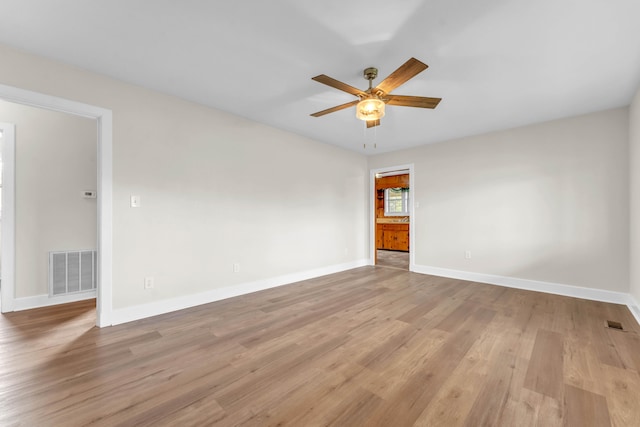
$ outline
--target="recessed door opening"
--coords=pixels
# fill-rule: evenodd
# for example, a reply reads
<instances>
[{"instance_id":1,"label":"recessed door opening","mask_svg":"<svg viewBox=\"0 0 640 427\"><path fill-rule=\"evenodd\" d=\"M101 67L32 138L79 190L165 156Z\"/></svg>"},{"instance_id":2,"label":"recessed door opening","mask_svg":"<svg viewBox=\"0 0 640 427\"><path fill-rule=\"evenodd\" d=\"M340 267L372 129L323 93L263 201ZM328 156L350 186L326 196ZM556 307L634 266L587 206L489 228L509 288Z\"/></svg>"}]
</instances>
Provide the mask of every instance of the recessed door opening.
<instances>
[{"instance_id":1,"label":"recessed door opening","mask_svg":"<svg viewBox=\"0 0 640 427\"><path fill-rule=\"evenodd\" d=\"M97 121L93 119L52 110L0 100L0 119L3 128L9 126L13 127L13 155L4 160L4 164L12 164L14 197L6 200L8 209L16 213L13 225L18 243L13 252L15 274L11 289L15 311L96 298L96 290L94 273L98 215L96 198L86 198L85 191L96 192L98 183L97 162ZM51 261L51 255L61 251L77 254L88 252L91 258L89 264L84 256L83 269L74 268L73 255L62 272L70 285L64 291L52 292L53 272L62 273ZM74 286L82 280L83 286Z\"/></svg>"},{"instance_id":2,"label":"recessed door opening","mask_svg":"<svg viewBox=\"0 0 640 427\"><path fill-rule=\"evenodd\" d=\"M411 179L412 166L401 166L372 171L372 216L373 254L372 258L376 266L406 270L410 270L412 265L411 259L412 241L412 219L413 207Z\"/></svg>"},{"instance_id":3,"label":"recessed door opening","mask_svg":"<svg viewBox=\"0 0 640 427\"><path fill-rule=\"evenodd\" d=\"M94 200L84 200L87 207L94 202L94 240L93 245L97 251L94 267L96 289L95 306L96 326L111 326L112 306L112 119L111 110L91 105L0 84L0 101L4 101L25 107L86 119L93 127L91 138L95 157L93 164L93 188L82 188L80 193L73 192L72 198L85 197L90 194ZM1 308L3 313L65 302L60 300L48 301L46 293L25 298L22 287L16 292L16 272L19 260L15 258L17 237L16 232L16 198L15 185L18 179L22 179L17 170L11 168L6 157L7 153L15 160L15 150L4 143L2 148L4 160L3 176L2 243L2 292ZM52 143L64 143L64 135L53 131L48 137ZM15 145L15 133L22 134L12 123L2 123L10 132ZM88 249L80 240L72 242L75 250L84 251ZM42 292L39 279L37 294ZM76 296L71 295L71 300L75 300ZM45 251L45 264L48 256Z\"/></svg>"}]
</instances>

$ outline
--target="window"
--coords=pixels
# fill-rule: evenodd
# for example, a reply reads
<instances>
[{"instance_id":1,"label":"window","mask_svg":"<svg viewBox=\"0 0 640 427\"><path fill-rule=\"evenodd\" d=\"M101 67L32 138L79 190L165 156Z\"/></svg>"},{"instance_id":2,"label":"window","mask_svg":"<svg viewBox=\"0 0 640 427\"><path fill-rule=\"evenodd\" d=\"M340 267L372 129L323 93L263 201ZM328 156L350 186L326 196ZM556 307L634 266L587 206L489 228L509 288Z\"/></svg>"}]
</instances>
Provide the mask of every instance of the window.
<instances>
[{"instance_id":1,"label":"window","mask_svg":"<svg viewBox=\"0 0 640 427\"><path fill-rule=\"evenodd\" d=\"M409 188L387 188L384 192L384 200L385 216L409 216Z\"/></svg>"}]
</instances>

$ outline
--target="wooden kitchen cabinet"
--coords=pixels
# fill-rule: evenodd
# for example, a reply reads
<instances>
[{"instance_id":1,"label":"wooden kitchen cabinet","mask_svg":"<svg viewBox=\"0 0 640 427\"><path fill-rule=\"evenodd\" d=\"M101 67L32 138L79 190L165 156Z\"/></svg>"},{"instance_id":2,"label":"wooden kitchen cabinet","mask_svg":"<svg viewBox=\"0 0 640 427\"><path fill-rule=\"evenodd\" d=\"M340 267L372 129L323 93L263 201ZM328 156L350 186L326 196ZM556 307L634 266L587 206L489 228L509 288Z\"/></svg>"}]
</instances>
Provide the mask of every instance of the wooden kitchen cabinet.
<instances>
[{"instance_id":1,"label":"wooden kitchen cabinet","mask_svg":"<svg viewBox=\"0 0 640 427\"><path fill-rule=\"evenodd\" d=\"M409 174L402 174L404 175L388 176L380 178L376 178L376 190L378 190L393 187L409 187Z\"/></svg>"},{"instance_id":2,"label":"wooden kitchen cabinet","mask_svg":"<svg viewBox=\"0 0 640 427\"><path fill-rule=\"evenodd\" d=\"M409 224L377 224L376 231L376 247L379 249L405 251L409 251Z\"/></svg>"},{"instance_id":3,"label":"wooden kitchen cabinet","mask_svg":"<svg viewBox=\"0 0 640 427\"><path fill-rule=\"evenodd\" d=\"M379 249L383 249L383 225L381 224L377 224L376 229L376 248Z\"/></svg>"}]
</instances>

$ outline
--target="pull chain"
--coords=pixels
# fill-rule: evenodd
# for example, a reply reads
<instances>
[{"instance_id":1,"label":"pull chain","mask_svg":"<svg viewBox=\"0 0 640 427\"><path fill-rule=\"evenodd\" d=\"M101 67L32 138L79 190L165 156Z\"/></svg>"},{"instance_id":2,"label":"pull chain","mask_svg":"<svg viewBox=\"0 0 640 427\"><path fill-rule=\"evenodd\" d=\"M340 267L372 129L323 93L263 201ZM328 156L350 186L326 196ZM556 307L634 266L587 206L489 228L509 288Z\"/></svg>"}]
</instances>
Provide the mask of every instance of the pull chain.
<instances>
[{"instance_id":1,"label":"pull chain","mask_svg":"<svg viewBox=\"0 0 640 427\"><path fill-rule=\"evenodd\" d=\"M367 148L366 140L367 142L367 130L366 121L364 121L363 124L363 139L364 141L363 146L363 150ZM373 141L373 148L377 150L377 126L374 126L373 135L374 136Z\"/></svg>"}]
</instances>

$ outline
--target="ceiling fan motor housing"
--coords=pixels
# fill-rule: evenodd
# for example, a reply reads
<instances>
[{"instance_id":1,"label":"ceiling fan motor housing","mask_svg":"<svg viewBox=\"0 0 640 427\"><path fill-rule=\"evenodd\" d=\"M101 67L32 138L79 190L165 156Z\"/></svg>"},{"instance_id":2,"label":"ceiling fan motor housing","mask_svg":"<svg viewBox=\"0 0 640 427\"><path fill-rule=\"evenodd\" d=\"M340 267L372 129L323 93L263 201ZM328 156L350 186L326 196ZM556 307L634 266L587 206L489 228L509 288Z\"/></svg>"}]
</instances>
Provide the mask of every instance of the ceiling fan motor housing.
<instances>
[{"instance_id":1,"label":"ceiling fan motor housing","mask_svg":"<svg viewBox=\"0 0 640 427\"><path fill-rule=\"evenodd\" d=\"M378 73L378 69L374 67L368 67L370 68L366 68L363 73L365 79L370 81L376 78L377 78Z\"/></svg>"}]
</instances>

